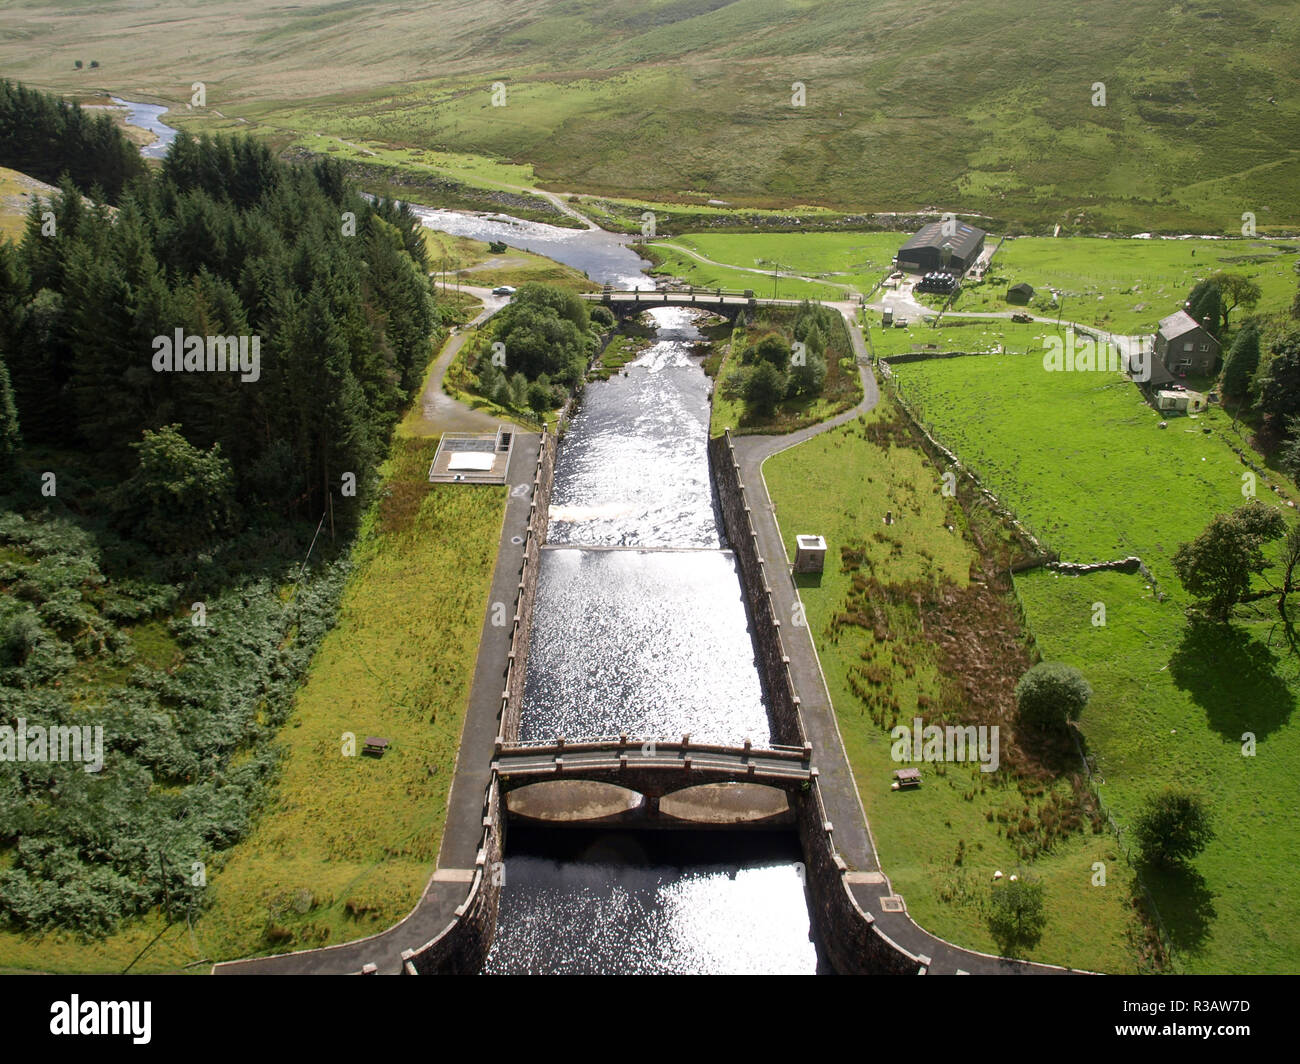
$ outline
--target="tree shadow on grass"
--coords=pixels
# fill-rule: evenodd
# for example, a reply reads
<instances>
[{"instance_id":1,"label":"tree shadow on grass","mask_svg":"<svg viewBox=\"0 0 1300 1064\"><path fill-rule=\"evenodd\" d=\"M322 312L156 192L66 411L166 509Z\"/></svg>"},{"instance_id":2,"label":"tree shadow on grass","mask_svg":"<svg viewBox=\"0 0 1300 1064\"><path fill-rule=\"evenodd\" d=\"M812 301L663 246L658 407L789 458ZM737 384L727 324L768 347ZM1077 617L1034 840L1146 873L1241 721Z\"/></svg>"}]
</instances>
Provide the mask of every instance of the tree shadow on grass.
<instances>
[{"instance_id":1,"label":"tree shadow on grass","mask_svg":"<svg viewBox=\"0 0 1300 1064\"><path fill-rule=\"evenodd\" d=\"M1214 896L1200 873L1187 864L1157 865L1143 863L1140 867L1141 874L1153 898L1174 949L1181 953L1192 954L1201 952L1217 914L1213 902Z\"/></svg>"},{"instance_id":2,"label":"tree shadow on grass","mask_svg":"<svg viewBox=\"0 0 1300 1064\"><path fill-rule=\"evenodd\" d=\"M1177 687L1185 691L1206 711L1207 723L1225 738L1237 741L1247 730L1262 738L1288 722L1295 705L1294 696L1285 680L1278 673L1279 658L1262 642L1240 627L1194 620L1186 627L1181 641L1170 660L1171 675Z\"/></svg>"},{"instance_id":3,"label":"tree shadow on grass","mask_svg":"<svg viewBox=\"0 0 1300 1064\"><path fill-rule=\"evenodd\" d=\"M1025 958L1039 944L1046 922L1045 915L1028 916L1024 921L1018 924L999 920L991 914L988 920L988 927L997 945L999 956L1011 958Z\"/></svg>"}]
</instances>

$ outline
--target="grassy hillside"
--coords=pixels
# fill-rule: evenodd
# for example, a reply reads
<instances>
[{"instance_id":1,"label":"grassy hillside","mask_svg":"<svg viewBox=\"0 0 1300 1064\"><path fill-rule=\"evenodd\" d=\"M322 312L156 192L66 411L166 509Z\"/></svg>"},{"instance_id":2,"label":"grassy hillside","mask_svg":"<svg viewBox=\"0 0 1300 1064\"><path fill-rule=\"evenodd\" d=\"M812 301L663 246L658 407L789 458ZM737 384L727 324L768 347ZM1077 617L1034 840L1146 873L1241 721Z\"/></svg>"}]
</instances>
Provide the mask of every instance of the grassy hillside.
<instances>
[{"instance_id":1,"label":"grassy hillside","mask_svg":"<svg viewBox=\"0 0 1300 1064\"><path fill-rule=\"evenodd\" d=\"M248 0L217 0L181 13L161 0L139 0L122 6L31 2L8 12L0 63L13 77L68 92L106 88L185 104L195 80L207 85L207 111L182 113L182 122L218 114L276 127L280 136L313 133L486 156L529 165L548 187L633 196L689 193L752 204L822 203L851 208L908 209L936 206L988 214L1013 226L1240 232L1242 212L1253 211L1261 228L1299 223L1294 167L1300 122L1300 25L1289 0L1247 0L1227 6L1204 0L1045 0L1029 8L991 0L461 0L406 7L373 0L267 9ZM494 81L507 87L505 107L490 102ZM793 82L805 85L806 107L792 106ZM1093 106L1095 82L1106 84L1106 106ZM73 60L94 58L100 68L74 71Z\"/></svg>"},{"instance_id":2,"label":"grassy hillside","mask_svg":"<svg viewBox=\"0 0 1300 1064\"><path fill-rule=\"evenodd\" d=\"M57 192L56 188L18 171L0 166L0 239L8 238L16 243L20 242L26 225L26 217L34 197L47 199Z\"/></svg>"},{"instance_id":3,"label":"grassy hillside","mask_svg":"<svg viewBox=\"0 0 1300 1064\"><path fill-rule=\"evenodd\" d=\"M800 591L859 792L887 875L921 926L962 946L989 951L1000 949L987 924L989 887L995 869L1030 871L1046 885L1048 921L1040 941L1020 952L1033 959L1111 972L1132 972L1143 967L1141 921L1132 905L1133 879L1081 793L1077 760L1046 757L1032 743L1017 739L1009 712L1011 684L1030 660L1017 635L1008 595L985 584L975 541L998 542L989 522L974 531L957 501L942 496L935 467L907 433L888 394L870 414L770 458L762 470L781 520L788 555L793 556L795 534L812 530L825 535L832 551L823 574L800 578ZM925 765L920 792L892 792L891 726L910 723L915 715L930 723L993 724L1002 730L1001 770L987 775L971 764ZM1110 890L1089 885L1094 860L1113 866ZM883 526L884 512L899 514L899 525Z\"/></svg>"},{"instance_id":4,"label":"grassy hillside","mask_svg":"<svg viewBox=\"0 0 1300 1064\"><path fill-rule=\"evenodd\" d=\"M1287 857L1300 845L1300 822L1286 814L1300 738L1295 719L1297 663L1280 644L1273 601L1241 612L1232 625L1197 627L1184 614L1189 601L1172 570L1171 559L1179 544L1197 536L1212 515L1242 504L1242 465L1230 449L1229 418L1218 408L1197 419L1171 419L1166 431L1132 386L1115 374L1044 373L1036 356L988 356L896 366L904 394L949 446L982 475L983 482L1068 560L1095 561L1137 554L1149 564L1164 599L1142 577L1111 573L1065 578L1041 570L1016 578L1017 587L1042 654L1080 667L1095 692L1079 723L1100 777L1100 794L1122 829L1130 826L1143 800L1166 783L1183 781L1204 791L1214 810L1217 838L1183 873L1144 873L1183 969L1199 972L1277 972L1293 970L1297 947L1295 895ZM1259 739L1256 757L1242 757L1242 735L1250 731ZM1097 601L1106 607L1105 626L1092 624ZM1293 483L1278 481L1288 500L1297 497ZM1261 498L1276 498L1260 484Z\"/></svg>"}]
</instances>

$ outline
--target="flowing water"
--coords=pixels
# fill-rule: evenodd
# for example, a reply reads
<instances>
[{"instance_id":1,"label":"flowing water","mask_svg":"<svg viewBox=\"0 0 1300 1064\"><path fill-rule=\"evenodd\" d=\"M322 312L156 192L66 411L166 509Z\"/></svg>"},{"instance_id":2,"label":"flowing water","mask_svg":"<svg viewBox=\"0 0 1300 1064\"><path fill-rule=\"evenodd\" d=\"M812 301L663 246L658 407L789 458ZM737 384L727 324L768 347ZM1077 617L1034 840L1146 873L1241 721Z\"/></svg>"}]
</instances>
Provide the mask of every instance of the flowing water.
<instances>
[{"instance_id":1,"label":"flowing water","mask_svg":"<svg viewBox=\"0 0 1300 1064\"><path fill-rule=\"evenodd\" d=\"M486 215L431 208L412 204L411 209L426 227L486 242L501 241L513 248L535 252L584 272L592 281L621 288L653 288L653 282L643 273L651 265L628 247L629 238L600 229L574 229L500 215ZM465 273L465 279L471 283L474 275Z\"/></svg>"},{"instance_id":2,"label":"flowing water","mask_svg":"<svg viewBox=\"0 0 1300 1064\"><path fill-rule=\"evenodd\" d=\"M155 134L157 140L141 148L141 155L146 158L157 159L163 158L179 130L164 124L159 117L168 111L168 107L130 101L116 97L111 97L114 103L127 109L126 122L130 125L145 129Z\"/></svg>"},{"instance_id":3,"label":"flowing water","mask_svg":"<svg viewBox=\"0 0 1300 1064\"><path fill-rule=\"evenodd\" d=\"M483 971L488 974L810 974L829 971L810 935L797 839L794 835L657 832L532 831L512 825L496 937Z\"/></svg>"},{"instance_id":4,"label":"flowing water","mask_svg":"<svg viewBox=\"0 0 1300 1064\"><path fill-rule=\"evenodd\" d=\"M767 744L770 732L734 556L725 549L707 462L708 381L692 348L701 338L689 310L653 310L656 340L620 374L589 386L557 456L547 547L542 553L521 719L523 740L630 735L643 739L690 736L696 741ZM819 970L794 835L758 833L648 831L533 830L510 826L498 927L485 972L811 972Z\"/></svg>"}]
</instances>

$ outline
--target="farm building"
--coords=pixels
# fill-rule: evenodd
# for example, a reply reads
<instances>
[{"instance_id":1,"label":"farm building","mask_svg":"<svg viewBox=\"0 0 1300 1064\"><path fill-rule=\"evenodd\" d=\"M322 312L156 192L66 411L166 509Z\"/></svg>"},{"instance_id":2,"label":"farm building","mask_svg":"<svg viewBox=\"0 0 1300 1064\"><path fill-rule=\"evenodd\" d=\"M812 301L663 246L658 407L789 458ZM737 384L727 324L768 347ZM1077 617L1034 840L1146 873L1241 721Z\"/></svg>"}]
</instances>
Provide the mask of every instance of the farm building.
<instances>
[{"instance_id":1,"label":"farm building","mask_svg":"<svg viewBox=\"0 0 1300 1064\"><path fill-rule=\"evenodd\" d=\"M1033 287L1027 283L1021 282L1009 287L1006 294L1006 302L1010 304L1027 305L1033 297L1034 293Z\"/></svg>"},{"instance_id":2,"label":"farm building","mask_svg":"<svg viewBox=\"0 0 1300 1064\"><path fill-rule=\"evenodd\" d=\"M986 235L984 230L962 223L955 223L955 231L945 235L945 221L935 221L924 226L898 251L897 262L899 268L917 272L924 272L945 269L962 274L973 265L982 252ZM953 223L949 222L947 227L952 228Z\"/></svg>"},{"instance_id":3,"label":"farm building","mask_svg":"<svg viewBox=\"0 0 1300 1064\"><path fill-rule=\"evenodd\" d=\"M1155 352L1157 360L1174 376L1199 375L1209 375L1215 370L1220 354L1220 346L1217 340L1201 325L1185 311L1181 310L1160 321L1155 337Z\"/></svg>"}]
</instances>

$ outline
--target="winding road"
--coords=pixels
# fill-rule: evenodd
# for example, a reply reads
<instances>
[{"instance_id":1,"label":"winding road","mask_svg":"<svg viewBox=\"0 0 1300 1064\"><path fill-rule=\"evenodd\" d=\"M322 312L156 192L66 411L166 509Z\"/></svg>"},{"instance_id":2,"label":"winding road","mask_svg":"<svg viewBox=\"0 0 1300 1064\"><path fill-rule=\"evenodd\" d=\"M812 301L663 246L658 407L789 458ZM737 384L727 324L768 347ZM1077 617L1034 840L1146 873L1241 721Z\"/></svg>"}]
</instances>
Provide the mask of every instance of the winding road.
<instances>
[{"instance_id":1,"label":"winding road","mask_svg":"<svg viewBox=\"0 0 1300 1064\"><path fill-rule=\"evenodd\" d=\"M905 910L896 911L898 901L882 868L839 728L809 626L788 625L782 628L791 674L801 700L800 713L807 736L817 754L823 800L834 829L835 846L851 869L846 879L859 906L871 914L884 933L912 954L930 959L926 969L933 974L1068 974L1072 969L994 956L958 947L920 928ZM851 305L839 305L849 331L863 386L863 398L855 407L815 426L782 436L749 435L733 438L733 446L749 502L762 556L769 561L769 579L780 616L793 617L799 597L791 572L779 524L761 468L768 458L871 411L879 401L879 388L869 364L866 345ZM775 560L785 562L786 579L778 578Z\"/></svg>"}]
</instances>

